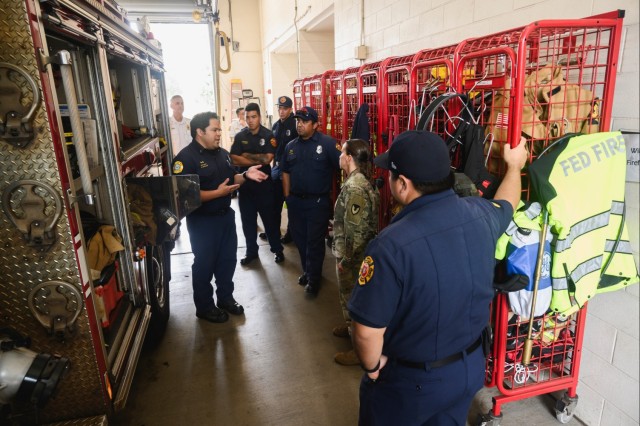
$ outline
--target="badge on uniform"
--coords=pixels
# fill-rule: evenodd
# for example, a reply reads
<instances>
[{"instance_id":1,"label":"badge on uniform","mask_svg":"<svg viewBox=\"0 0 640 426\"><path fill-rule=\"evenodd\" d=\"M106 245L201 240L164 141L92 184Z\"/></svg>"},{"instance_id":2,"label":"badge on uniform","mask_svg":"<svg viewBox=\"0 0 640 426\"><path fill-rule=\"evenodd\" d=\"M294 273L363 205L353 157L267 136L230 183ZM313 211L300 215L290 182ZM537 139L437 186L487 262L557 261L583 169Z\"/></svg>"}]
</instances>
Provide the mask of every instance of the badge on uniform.
<instances>
[{"instance_id":1,"label":"badge on uniform","mask_svg":"<svg viewBox=\"0 0 640 426\"><path fill-rule=\"evenodd\" d=\"M261 146L264 146L265 145L265 141L262 137L259 142L260 147Z\"/></svg>"},{"instance_id":2,"label":"badge on uniform","mask_svg":"<svg viewBox=\"0 0 640 426\"><path fill-rule=\"evenodd\" d=\"M202 161L200 161L200 168L203 169L208 167L208 164L206 162Z\"/></svg>"},{"instance_id":3,"label":"badge on uniform","mask_svg":"<svg viewBox=\"0 0 640 426\"><path fill-rule=\"evenodd\" d=\"M277 147L277 140L275 138L271 138L270 143L274 148Z\"/></svg>"},{"instance_id":4,"label":"badge on uniform","mask_svg":"<svg viewBox=\"0 0 640 426\"><path fill-rule=\"evenodd\" d=\"M321 154L323 152L322 147L321 145L318 145L316 149L317 154Z\"/></svg>"},{"instance_id":5,"label":"badge on uniform","mask_svg":"<svg viewBox=\"0 0 640 426\"><path fill-rule=\"evenodd\" d=\"M290 130L286 130L285 134L287 137L290 136L291 132Z\"/></svg>"},{"instance_id":6,"label":"badge on uniform","mask_svg":"<svg viewBox=\"0 0 640 426\"><path fill-rule=\"evenodd\" d=\"M180 161L176 161L173 166L173 173L175 174L179 174L183 171L184 167L182 162Z\"/></svg>"},{"instance_id":7,"label":"badge on uniform","mask_svg":"<svg viewBox=\"0 0 640 426\"><path fill-rule=\"evenodd\" d=\"M359 285L363 286L370 281L374 273L374 262L371 256L367 256L363 261L361 265L358 281Z\"/></svg>"}]
</instances>

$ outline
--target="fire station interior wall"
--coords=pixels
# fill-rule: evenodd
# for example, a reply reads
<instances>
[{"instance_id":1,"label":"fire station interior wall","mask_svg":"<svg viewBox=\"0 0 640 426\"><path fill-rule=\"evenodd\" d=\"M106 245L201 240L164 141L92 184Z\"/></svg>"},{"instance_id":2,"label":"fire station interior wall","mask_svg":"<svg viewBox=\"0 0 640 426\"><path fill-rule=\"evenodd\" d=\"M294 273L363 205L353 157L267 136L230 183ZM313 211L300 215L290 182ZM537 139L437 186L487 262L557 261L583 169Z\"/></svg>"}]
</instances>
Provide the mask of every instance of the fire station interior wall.
<instances>
[{"instance_id":1,"label":"fire station interior wall","mask_svg":"<svg viewBox=\"0 0 640 426\"><path fill-rule=\"evenodd\" d=\"M267 105L265 103L262 69L261 32L261 23L260 6L258 0L235 0L231 2L217 2L220 12L220 30L224 32L238 44L238 50L230 48L231 62L231 70L227 73L220 73L220 94L221 104L218 110L222 118L223 135L222 146L229 149L231 144L228 132L231 121L235 116L235 111L231 107L231 79L238 79L242 80L242 89L252 89L254 97L258 97L264 123L266 116L264 111ZM221 65L225 68L227 64L224 49L221 49ZM259 102L255 99L247 99L245 103L252 102ZM231 14L229 14L229 5L231 5ZM229 16L233 17L231 22Z\"/></svg>"},{"instance_id":2,"label":"fire station interior wall","mask_svg":"<svg viewBox=\"0 0 640 426\"><path fill-rule=\"evenodd\" d=\"M271 73L271 93L266 94L267 102L266 108L273 117L273 122L278 119L277 110L275 104L279 96L287 96L293 99L293 92L292 83L297 77L297 70L298 64L296 55L292 53L279 53L273 52L269 54L270 66L266 67ZM267 92L269 88L267 86Z\"/></svg>"},{"instance_id":3,"label":"fire station interior wall","mask_svg":"<svg viewBox=\"0 0 640 426\"><path fill-rule=\"evenodd\" d=\"M639 119L639 6L637 0L515 0L506 2L486 0L373 0L297 1L297 15L294 0L263 0L261 4L263 13L263 51L269 53L287 43L295 34L294 19L300 29L333 6L335 67L314 68L309 64L300 77L305 77L327 69L343 69L363 63L355 58L354 51L363 38L368 50L367 62L414 53L425 48L446 46L467 39L527 24L540 19L575 19L619 9L626 11L621 58L617 78L612 128L639 131ZM639 425L639 351L640 345L639 286L635 285L626 290L599 295L590 302L578 392L580 399L575 415L589 425ZM634 255L638 264L639 240L639 183L627 183L627 218ZM300 45L301 59L309 58L312 53L305 50L317 48L307 33L300 39L309 41ZM274 61L271 74L265 71L265 87L273 85L277 65ZM364 13L360 12L364 1ZM365 29L361 35L361 23Z\"/></svg>"}]
</instances>

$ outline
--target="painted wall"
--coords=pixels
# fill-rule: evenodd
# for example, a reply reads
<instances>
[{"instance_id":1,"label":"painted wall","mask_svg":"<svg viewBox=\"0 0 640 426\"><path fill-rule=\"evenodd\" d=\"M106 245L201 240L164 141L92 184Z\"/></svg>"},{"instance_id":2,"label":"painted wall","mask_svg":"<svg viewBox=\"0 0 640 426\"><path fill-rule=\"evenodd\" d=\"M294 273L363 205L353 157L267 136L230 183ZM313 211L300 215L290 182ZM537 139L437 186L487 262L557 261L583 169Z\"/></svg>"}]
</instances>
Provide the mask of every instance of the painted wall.
<instances>
[{"instance_id":1,"label":"painted wall","mask_svg":"<svg viewBox=\"0 0 640 426\"><path fill-rule=\"evenodd\" d=\"M254 95L260 98L263 120L264 124L266 116L264 112L266 100L263 95L264 91L263 67L260 5L258 0L235 0L231 2L231 21L229 17L229 2L218 2L220 13L220 30L235 42L239 43L239 48L236 52L230 49L231 63L230 73L220 74L221 105L219 106L218 111L223 121L223 146L229 150L231 143L228 132L231 121L235 116L235 110L232 110L230 89L232 79L241 79L243 89L249 89L253 90ZM226 56L222 47L221 52L222 67L226 67Z\"/></svg>"},{"instance_id":2,"label":"painted wall","mask_svg":"<svg viewBox=\"0 0 640 426\"><path fill-rule=\"evenodd\" d=\"M354 48L361 43L361 36L368 49L367 62L414 53L422 49L446 46L466 39L521 26L540 19L580 18L618 9L626 10L622 57L617 78L612 128L640 131L640 90L638 77L640 49L639 34L640 27L639 6L637 0L522 0L502 1L480 0L364 0L364 35L360 32L361 25L360 0L343 0L314 2L299 0L298 15L305 13L298 25L311 21L334 3L334 29L335 69L342 69L362 63L354 58ZM580 397L576 415L588 425L638 425L640 420L639 409L639 349L640 345L639 286L635 285L624 291L600 295L590 302L578 392ZM293 25L295 0L263 0L263 49L267 54L296 32ZM634 253L638 263L639 243L639 184L627 183L627 221ZM265 86L272 85L268 69L265 73ZM303 77L317 72L311 69Z\"/></svg>"}]
</instances>

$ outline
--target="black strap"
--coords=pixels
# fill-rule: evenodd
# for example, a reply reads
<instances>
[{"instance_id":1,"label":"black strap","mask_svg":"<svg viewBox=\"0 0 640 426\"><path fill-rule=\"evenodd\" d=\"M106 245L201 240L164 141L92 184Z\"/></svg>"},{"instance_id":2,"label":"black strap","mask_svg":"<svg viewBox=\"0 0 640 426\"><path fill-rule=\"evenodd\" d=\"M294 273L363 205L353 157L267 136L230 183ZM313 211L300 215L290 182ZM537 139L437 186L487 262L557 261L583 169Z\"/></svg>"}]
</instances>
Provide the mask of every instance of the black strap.
<instances>
[{"instance_id":1,"label":"black strap","mask_svg":"<svg viewBox=\"0 0 640 426\"><path fill-rule=\"evenodd\" d=\"M443 367L447 365L462 359L465 352L468 356L481 346L482 340L482 336L480 336L475 342L464 351L459 352L437 361L429 362L418 362L408 361L400 359L396 359L395 362L399 365L411 368L425 370Z\"/></svg>"},{"instance_id":2,"label":"black strap","mask_svg":"<svg viewBox=\"0 0 640 426\"><path fill-rule=\"evenodd\" d=\"M290 192L290 195L292 195L295 197L303 199L313 198L324 197L328 197L330 193L304 193Z\"/></svg>"}]
</instances>

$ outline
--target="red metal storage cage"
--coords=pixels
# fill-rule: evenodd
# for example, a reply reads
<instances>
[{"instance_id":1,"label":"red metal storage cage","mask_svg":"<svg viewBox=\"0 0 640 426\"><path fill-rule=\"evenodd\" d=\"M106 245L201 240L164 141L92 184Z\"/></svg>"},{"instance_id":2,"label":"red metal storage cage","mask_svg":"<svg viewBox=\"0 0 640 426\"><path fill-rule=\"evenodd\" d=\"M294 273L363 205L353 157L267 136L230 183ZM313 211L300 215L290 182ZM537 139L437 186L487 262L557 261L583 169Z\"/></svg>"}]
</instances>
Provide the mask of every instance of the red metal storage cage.
<instances>
[{"instance_id":1,"label":"red metal storage cage","mask_svg":"<svg viewBox=\"0 0 640 426\"><path fill-rule=\"evenodd\" d=\"M382 146L381 130L379 124L380 112L384 110L380 107L380 68L382 61L361 65L358 76L360 82L359 91L359 104L368 103L369 107L369 113L370 141L374 156L379 153Z\"/></svg>"},{"instance_id":2,"label":"red metal storage cage","mask_svg":"<svg viewBox=\"0 0 640 426\"><path fill-rule=\"evenodd\" d=\"M293 101L294 105L293 106L295 111L299 109L306 104L303 95L303 79L296 79L293 84Z\"/></svg>"},{"instance_id":3,"label":"red metal storage cage","mask_svg":"<svg viewBox=\"0 0 640 426\"><path fill-rule=\"evenodd\" d=\"M312 102L311 96L312 86L312 80L317 76L310 76L305 78L304 77L302 84L302 89L303 97L302 95L303 105L301 106L311 106L309 102Z\"/></svg>"},{"instance_id":4,"label":"red metal storage cage","mask_svg":"<svg viewBox=\"0 0 640 426\"><path fill-rule=\"evenodd\" d=\"M410 80L410 102L415 108L411 109L412 116L410 122L414 128L421 114L431 102L439 96L455 87L453 67L453 54L457 45L453 45L442 48L422 50L414 56ZM445 128L446 118L441 111L437 111L431 123L430 130L445 138Z\"/></svg>"},{"instance_id":5,"label":"red metal storage cage","mask_svg":"<svg viewBox=\"0 0 640 426\"><path fill-rule=\"evenodd\" d=\"M343 135L345 140L351 137L352 127L360 104L359 93L360 81L359 83L358 73L361 67L350 67L344 71L342 79L342 84L344 92L343 99L343 109L344 113L343 117Z\"/></svg>"},{"instance_id":6,"label":"red metal storage cage","mask_svg":"<svg viewBox=\"0 0 640 426\"><path fill-rule=\"evenodd\" d=\"M596 17L573 20L552 20L538 21L524 27L461 42L455 52L456 91L467 93L480 124L485 127L485 149L489 171L501 176L505 168L500 155L503 144L517 145L522 134L530 143L530 161L534 161L546 147L565 134L609 131L622 25L623 12L616 11ZM565 396L556 402L556 417L564 424L572 418L577 401L577 389L587 306L567 318L559 314L548 314L532 319L536 335L532 361L526 368L519 363L520 348L530 321L518 319L510 312L507 297L501 293L494 301L492 314L495 336L493 350L487 360L487 385L497 387L501 394L493 398L493 408L488 414L479 418L478 425L499 425L502 404L565 389ZM529 185L524 174L523 199L529 199Z\"/></svg>"},{"instance_id":7,"label":"red metal storage cage","mask_svg":"<svg viewBox=\"0 0 640 426\"><path fill-rule=\"evenodd\" d=\"M378 142L376 149L376 155L385 152L398 134L407 129L408 121L410 114L410 102L409 98L410 88L410 72L414 54L401 57L392 57L381 62L380 69L380 93L381 105L377 108L378 114L380 137L377 138ZM380 230L388 225L394 213L395 204L388 185L384 184L380 189L379 224ZM375 169L375 177L386 182L388 175L387 171Z\"/></svg>"},{"instance_id":8,"label":"red metal storage cage","mask_svg":"<svg viewBox=\"0 0 640 426\"><path fill-rule=\"evenodd\" d=\"M410 85L411 69L415 54L405 56L390 58L384 61L381 66L382 82L381 95L383 99L382 103L384 106L380 112L380 119L382 126L382 131L386 136L386 140L382 141L385 146L381 147L385 151L397 135L409 128L412 115L411 112ZM381 148L379 152L384 152ZM415 127L415 120L413 124Z\"/></svg>"},{"instance_id":9,"label":"red metal storage cage","mask_svg":"<svg viewBox=\"0 0 640 426\"><path fill-rule=\"evenodd\" d=\"M331 77L335 71L331 70L309 78L305 83L305 93L307 102L306 105L310 106L318 112L319 119L318 120L319 126L318 130L323 133L327 134L328 112L329 112L328 105L330 90L329 86Z\"/></svg>"},{"instance_id":10,"label":"red metal storage cage","mask_svg":"<svg viewBox=\"0 0 640 426\"><path fill-rule=\"evenodd\" d=\"M334 71L329 80L329 93L328 97L329 107L328 121L331 125L327 127L327 133L334 138L340 143L346 139L346 133L344 129L343 77L344 71L340 70L341 71Z\"/></svg>"}]
</instances>

